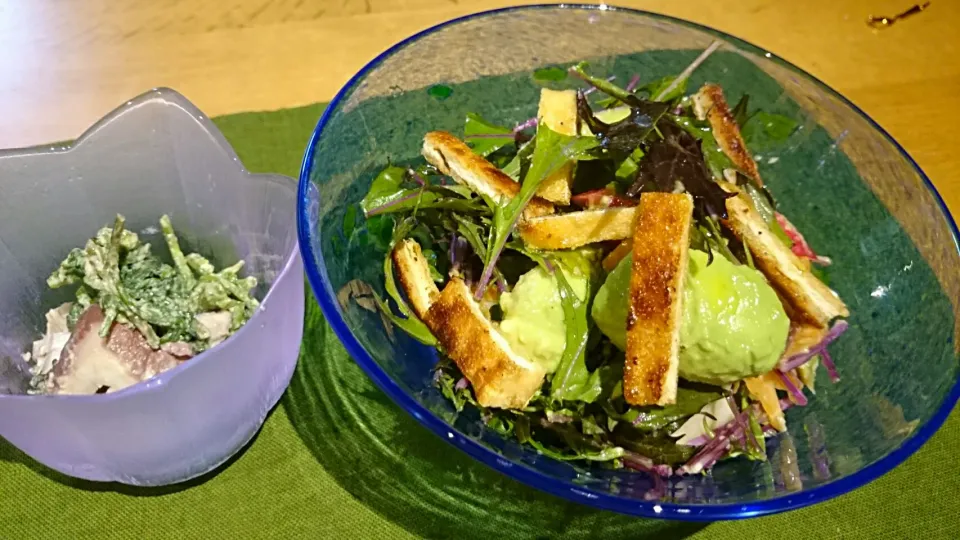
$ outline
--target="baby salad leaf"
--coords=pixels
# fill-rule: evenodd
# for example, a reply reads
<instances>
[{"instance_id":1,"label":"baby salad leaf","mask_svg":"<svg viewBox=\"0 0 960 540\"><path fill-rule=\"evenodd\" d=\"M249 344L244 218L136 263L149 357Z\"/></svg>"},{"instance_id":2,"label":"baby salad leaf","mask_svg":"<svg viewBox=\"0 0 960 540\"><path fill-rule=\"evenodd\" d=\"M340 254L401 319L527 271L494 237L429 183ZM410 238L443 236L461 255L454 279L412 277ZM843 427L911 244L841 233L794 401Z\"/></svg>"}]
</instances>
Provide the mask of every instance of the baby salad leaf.
<instances>
[{"instance_id":1,"label":"baby salad leaf","mask_svg":"<svg viewBox=\"0 0 960 540\"><path fill-rule=\"evenodd\" d=\"M677 390L677 396L675 404L662 407L653 406L649 407L635 407L628 410L621 419L632 423L637 429L646 430L660 430L672 423L685 419L699 412L703 406L723 397L722 388L714 386L684 382Z\"/></svg>"},{"instance_id":2,"label":"baby salad leaf","mask_svg":"<svg viewBox=\"0 0 960 540\"><path fill-rule=\"evenodd\" d=\"M716 218L707 216L700 220L699 226L702 226L701 232L703 232L706 238L706 244L709 250L708 254L711 258L707 260L712 262L712 251L719 251L723 257L736 266L741 264L730 248L728 239L724 237L721 226Z\"/></svg>"},{"instance_id":3,"label":"baby salad leaf","mask_svg":"<svg viewBox=\"0 0 960 540\"><path fill-rule=\"evenodd\" d=\"M514 135L511 129L491 123L475 113L467 113L464 131L465 139L477 155L485 157L514 142Z\"/></svg>"},{"instance_id":4,"label":"baby salad leaf","mask_svg":"<svg viewBox=\"0 0 960 540\"><path fill-rule=\"evenodd\" d=\"M635 96L629 96L630 114L622 120L611 124L607 124L596 117L593 113L583 94L578 94L577 102L578 120L584 123L597 138L603 148L611 152L616 156L628 156L647 140L654 131L657 124L670 107L666 104L640 100Z\"/></svg>"},{"instance_id":5,"label":"baby salad leaf","mask_svg":"<svg viewBox=\"0 0 960 540\"><path fill-rule=\"evenodd\" d=\"M649 95L651 100L659 102L670 102L680 98L686 94L688 79L684 78L665 94L662 93L676 82L676 76L667 76L653 81L642 86L637 90L645 92Z\"/></svg>"},{"instance_id":6,"label":"baby salad leaf","mask_svg":"<svg viewBox=\"0 0 960 540\"><path fill-rule=\"evenodd\" d=\"M608 95L625 104L630 106L639 105L642 100L630 92L607 80L590 75L584 70L587 66L587 62L581 62L569 69L570 73L580 78L598 90Z\"/></svg>"},{"instance_id":7,"label":"baby salad leaf","mask_svg":"<svg viewBox=\"0 0 960 540\"><path fill-rule=\"evenodd\" d=\"M503 167L502 172L511 178L515 181L519 181L524 172L529 169L529 164L534 152L536 145L536 137L521 145L512 160Z\"/></svg>"},{"instance_id":8,"label":"baby salad leaf","mask_svg":"<svg viewBox=\"0 0 960 540\"><path fill-rule=\"evenodd\" d=\"M453 218L457 221L456 232L465 239L476 255L482 260L486 260L486 245L483 239L486 236L482 225L474 222L460 215L454 214ZM506 286L507 281L499 269L495 268L493 274L496 281Z\"/></svg>"},{"instance_id":9,"label":"baby salad leaf","mask_svg":"<svg viewBox=\"0 0 960 540\"><path fill-rule=\"evenodd\" d=\"M775 209L772 204L765 191L758 188L752 182L746 181L741 183L739 182L741 190L746 193L752 202L755 208L766 223L776 222L775 215Z\"/></svg>"},{"instance_id":10,"label":"baby salad leaf","mask_svg":"<svg viewBox=\"0 0 960 540\"><path fill-rule=\"evenodd\" d=\"M487 425L507 435L512 433L519 442L530 445L545 455L560 460L612 461L622 457L624 453L623 449L601 440L602 428L591 415L585 415L581 407L576 410L565 408L557 410L550 409L548 403L542 403L527 414L516 415L509 419L504 412L491 412L491 418L487 421ZM536 398L530 403L536 403Z\"/></svg>"},{"instance_id":11,"label":"baby salad leaf","mask_svg":"<svg viewBox=\"0 0 960 540\"><path fill-rule=\"evenodd\" d=\"M763 146L769 143L783 142L791 135L798 125L797 121L787 116L761 111L749 112L749 95L744 94L734 107L732 113L736 124L740 127L741 133L746 143L750 146Z\"/></svg>"},{"instance_id":12,"label":"baby salad leaf","mask_svg":"<svg viewBox=\"0 0 960 540\"><path fill-rule=\"evenodd\" d=\"M691 117L681 116L677 116L672 119L691 135L701 141L701 150L708 167L710 171L715 178L723 178L723 171L727 169L734 169L735 166L728 156L723 152L715 138L708 124L699 121Z\"/></svg>"},{"instance_id":13,"label":"baby salad leaf","mask_svg":"<svg viewBox=\"0 0 960 540\"><path fill-rule=\"evenodd\" d=\"M411 315L406 318L400 317L393 313L389 305L374 291L373 296L379 310L390 322L403 330L409 335L421 343L428 346L437 346L438 342L423 322L419 319Z\"/></svg>"},{"instance_id":14,"label":"baby salad leaf","mask_svg":"<svg viewBox=\"0 0 960 540\"><path fill-rule=\"evenodd\" d=\"M417 187L405 188L401 187L406 171L398 167L388 167L377 176L369 192L360 203L366 217L371 218L378 215L411 212L416 212L423 209L442 209L466 213L486 213L490 210L480 199L472 197L472 192L463 186L453 185L434 185L426 183Z\"/></svg>"},{"instance_id":15,"label":"baby salad leaf","mask_svg":"<svg viewBox=\"0 0 960 540\"><path fill-rule=\"evenodd\" d=\"M394 301L402 315L407 317L411 317L412 313L409 307L397 288L396 281L394 274L392 254L388 253L384 259L383 267L385 282L385 288L387 292Z\"/></svg>"},{"instance_id":16,"label":"baby salad leaf","mask_svg":"<svg viewBox=\"0 0 960 540\"><path fill-rule=\"evenodd\" d=\"M635 197L650 180L662 191L669 192L674 191L678 182L693 196L696 209L702 216L727 218L725 200L732 196L721 188L714 180L706 165L701 147L701 142L673 121L665 119L657 124L663 138L649 144L646 157L641 163L637 180L626 193Z\"/></svg>"},{"instance_id":17,"label":"baby salad leaf","mask_svg":"<svg viewBox=\"0 0 960 540\"><path fill-rule=\"evenodd\" d=\"M564 461L581 460L596 461L601 462L614 460L622 457L625 454L623 448L612 446L603 447L598 449L592 450L583 449L571 454L549 448L544 445L535 439L529 438L526 442L536 449L542 454L557 460Z\"/></svg>"},{"instance_id":18,"label":"baby salad leaf","mask_svg":"<svg viewBox=\"0 0 960 540\"><path fill-rule=\"evenodd\" d=\"M400 242L410 236L416 226L416 222L413 218L408 217L395 226L392 238L384 260L383 267L386 291L394 301L403 316L413 319L414 317L409 307L397 287L393 267L392 250Z\"/></svg>"},{"instance_id":19,"label":"baby salad leaf","mask_svg":"<svg viewBox=\"0 0 960 540\"><path fill-rule=\"evenodd\" d=\"M564 276L564 271L555 271L555 275L563 308L566 333L566 345L559 364L551 382L550 396L559 400L572 400L592 402L600 395L602 388L599 369L591 373L587 370L585 353L589 330L587 313L588 301L591 291L587 290L586 298L581 300Z\"/></svg>"},{"instance_id":20,"label":"baby salad leaf","mask_svg":"<svg viewBox=\"0 0 960 540\"><path fill-rule=\"evenodd\" d=\"M437 198L436 194L419 189L401 189L391 196L375 202L382 202L382 204L365 211L366 216L370 217L383 214L405 212L431 205Z\"/></svg>"},{"instance_id":21,"label":"baby salad leaf","mask_svg":"<svg viewBox=\"0 0 960 540\"><path fill-rule=\"evenodd\" d=\"M654 463L665 464L672 466L678 466L692 458L696 451L695 447L677 445L674 439L664 432L648 432L637 429L628 422L620 422L613 431L613 441L629 451L635 452L652 459Z\"/></svg>"},{"instance_id":22,"label":"baby salad leaf","mask_svg":"<svg viewBox=\"0 0 960 540\"><path fill-rule=\"evenodd\" d=\"M550 66L534 70L533 75L533 79L538 82L555 82L562 81L567 77L567 72L563 69L557 66Z\"/></svg>"},{"instance_id":23,"label":"baby salad leaf","mask_svg":"<svg viewBox=\"0 0 960 540\"><path fill-rule=\"evenodd\" d=\"M651 101L669 103L681 98L686 94L688 79L684 78L671 88L676 80L676 76L665 76L665 77L652 81L634 90L634 93L645 93ZM598 101L597 105L602 108L610 108L621 102L618 98L610 97ZM669 92L665 93L663 92L669 88Z\"/></svg>"},{"instance_id":24,"label":"baby salad leaf","mask_svg":"<svg viewBox=\"0 0 960 540\"><path fill-rule=\"evenodd\" d=\"M453 214L453 218L457 223L456 229L459 234L464 237L476 254L482 259L485 257L486 247L483 237L485 236L482 226L464 217L457 214Z\"/></svg>"},{"instance_id":25,"label":"baby salad leaf","mask_svg":"<svg viewBox=\"0 0 960 540\"><path fill-rule=\"evenodd\" d=\"M444 396L452 402L457 412L462 412L465 405L469 404L475 407L480 407L476 401L469 386L465 387L458 387L457 384L463 376L450 359L445 357L440 359L437 365L434 377L434 381ZM512 431L512 424L510 428Z\"/></svg>"},{"instance_id":26,"label":"baby salad leaf","mask_svg":"<svg viewBox=\"0 0 960 540\"><path fill-rule=\"evenodd\" d=\"M601 92L615 99L614 103L606 102L603 106L615 105L616 102L620 102L632 108L643 109L657 102L666 102L683 95L686 88L686 79L681 80L666 96L657 96L674 83L676 77L666 77L642 87L641 90L647 90L651 96L651 100L645 100L608 80L589 75L585 70L587 63L582 62L570 68L570 73L580 78ZM665 111L667 107L665 103L661 103ZM656 118L652 123L656 125Z\"/></svg>"},{"instance_id":27,"label":"baby salad leaf","mask_svg":"<svg viewBox=\"0 0 960 540\"><path fill-rule=\"evenodd\" d=\"M410 198L411 191L415 197L417 190L405 190L401 187L405 177L405 171L402 167L391 166L384 169L374 180L369 191L361 202L361 208L368 217L378 209L405 197Z\"/></svg>"},{"instance_id":28,"label":"baby salad leaf","mask_svg":"<svg viewBox=\"0 0 960 540\"><path fill-rule=\"evenodd\" d=\"M366 222L366 232L370 243L377 251L382 252L389 251L392 244L393 235L396 222L394 216L386 215L377 215L369 217Z\"/></svg>"},{"instance_id":29,"label":"baby salad leaf","mask_svg":"<svg viewBox=\"0 0 960 540\"><path fill-rule=\"evenodd\" d=\"M776 218L776 210L773 204L773 200L768 191L762 187L758 188L755 183L746 178L746 181L741 182L740 189L748 196L758 213L767 225L772 233L784 243L788 247L793 247L793 242L780 225ZM743 176L738 172L738 177Z\"/></svg>"},{"instance_id":30,"label":"baby salad leaf","mask_svg":"<svg viewBox=\"0 0 960 540\"><path fill-rule=\"evenodd\" d=\"M393 237L383 263L384 279L384 285L387 292L394 302L400 312L405 318L397 317L386 303L376 294L375 299L380 310L385 315L396 325L424 344L431 345L436 345L437 341L423 322L413 314L397 287L393 268L392 251L393 247L408 236L416 225L415 221L411 218L407 218L395 227Z\"/></svg>"},{"instance_id":31,"label":"baby salad leaf","mask_svg":"<svg viewBox=\"0 0 960 540\"><path fill-rule=\"evenodd\" d=\"M643 148L637 147L634 151L621 162L617 168L614 175L617 180L621 181L625 184L632 183L635 178L638 171L638 164L644 156Z\"/></svg>"},{"instance_id":32,"label":"baby salad leaf","mask_svg":"<svg viewBox=\"0 0 960 540\"><path fill-rule=\"evenodd\" d=\"M524 209L533 197L540 184L549 176L570 161L575 161L586 157L590 151L598 147L598 143L595 138L562 135L544 126L539 126L536 137L537 141L530 167L522 183L519 193L506 204L496 206L488 246L484 269L477 289L478 294L482 295L493 273L496 262Z\"/></svg>"},{"instance_id":33,"label":"baby salad leaf","mask_svg":"<svg viewBox=\"0 0 960 540\"><path fill-rule=\"evenodd\" d=\"M748 146L752 148L760 148L767 147L774 143L784 142L794 131L798 125L797 121L786 116L762 111L758 111L753 114L742 124L741 133Z\"/></svg>"},{"instance_id":34,"label":"baby salad leaf","mask_svg":"<svg viewBox=\"0 0 960 540\"><path fill-rule=\"evenodd\" d=\"M700 131L700 136L698 137L701 142L701 148L707 165L712 175L716 178L723 178L723 171L727 169L736 168L732 161L722 149L711 131Z\"/></svg>"}]
</instances>

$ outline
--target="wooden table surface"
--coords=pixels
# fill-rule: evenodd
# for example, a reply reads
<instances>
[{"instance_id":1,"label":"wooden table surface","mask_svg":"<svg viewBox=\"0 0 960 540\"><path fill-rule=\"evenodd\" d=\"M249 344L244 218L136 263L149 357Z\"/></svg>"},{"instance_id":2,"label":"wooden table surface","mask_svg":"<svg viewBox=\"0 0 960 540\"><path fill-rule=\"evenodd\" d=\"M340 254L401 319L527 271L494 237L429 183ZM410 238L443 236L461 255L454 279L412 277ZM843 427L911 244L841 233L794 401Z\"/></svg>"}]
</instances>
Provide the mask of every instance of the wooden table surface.
<instances>
[{"instance_id":1,"label":"wooden table surface","mask_svg":"<svg viewBox=\"0 0 960 540\"><path fill-rule=\"evenodd\" d=\"M360 67L396 41L436 23L471 12L500 7L518 2L489 0L0 0L0 147L25 146L75 137L113 107L153 86L169 86L179 90L209 115L282 108L328 100ZM934 0L925 11L879 32L866 26L867 15L891 15L909 8L917 0L744 0L720 2L713 0L621 0L620 4L693 20L741 37L802 67L851 99L898 139L938 186L955 213L960 211L960 139L957 135L960 116L955 97L960 88L960 0Z\"/></svg>"}]
</instances>

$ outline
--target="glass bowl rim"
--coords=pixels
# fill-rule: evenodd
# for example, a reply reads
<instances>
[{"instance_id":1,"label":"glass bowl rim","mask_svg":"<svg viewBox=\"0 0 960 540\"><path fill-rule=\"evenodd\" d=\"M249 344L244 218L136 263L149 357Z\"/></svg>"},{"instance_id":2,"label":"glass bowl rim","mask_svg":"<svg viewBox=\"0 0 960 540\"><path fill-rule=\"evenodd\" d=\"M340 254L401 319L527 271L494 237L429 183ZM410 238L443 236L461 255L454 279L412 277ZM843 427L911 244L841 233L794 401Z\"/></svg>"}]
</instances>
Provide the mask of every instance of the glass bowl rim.
<instances>
[{"instance_id":1,"label":"glass bowl rim","mask_svg":"<svg viewBox=\"0 0 960 540\"><path fill-rule=\"evenodd\" d=\"M299 177L297 219L299 241L308 280L325 318L350 355L372 381L398 405L425 427L488 467L540 490L574 502L634 516L685 521L706 521L742 519L793 510L831 499L865 485L895 468L925 444L947 419L960 397L960 374L935 412L914 434L891 452L854 473L811 489L767 499L742 503L704 504L688 504L630 499L593 490L551 477L529 467L509 460L478 442L461 434L406 393L380 368L355 337L343 318L323 262L323 254L314 252L311 242L309 215L310 178L316 147L333 113L367 75L391 56L420 39L460 23L512 12L558 9L612 11L654 19L716 35L739 49L755 51L813 82L862 117L900 153L914 169L935 200L950 229L955 250L960 254L960 231L941 195L916 162L892 136L859 107L819 79L793 64L747 41L701 24L667 15L637 9L593 4L534 4L493 9L461 16L424 29L398 42L378 55L350 78L329 103L317 124L306 148Z\"/></svg>"}]
</instances>

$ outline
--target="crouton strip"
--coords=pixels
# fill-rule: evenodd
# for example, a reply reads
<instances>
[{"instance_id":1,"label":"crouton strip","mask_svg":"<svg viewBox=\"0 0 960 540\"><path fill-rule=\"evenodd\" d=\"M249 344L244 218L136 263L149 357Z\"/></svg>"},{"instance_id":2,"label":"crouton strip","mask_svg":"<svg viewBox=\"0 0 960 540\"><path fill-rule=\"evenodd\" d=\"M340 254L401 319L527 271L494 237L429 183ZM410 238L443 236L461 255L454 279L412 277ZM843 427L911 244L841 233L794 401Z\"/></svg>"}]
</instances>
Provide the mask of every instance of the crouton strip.
<instances>
[{"instance_id":1,"label":"crouton strip","mask_svg":"<svg viewBox=\"0 0 960 540\"><path fill-rule=\"evenodd\" d=\"M418 318L423 319L432 304L441 293L432 279L427 260L423 254L420 246L415 240L405 239L396 245L392 253L393 262L401 286L409 300L414 312Z\"/></svg>"},{"instance_id":2,"label":"crouton strip","mask_svg":"<svg viewBox=\"0 0 960 540\"><path fill-rule=\"evenodd\" d=\"M539 121L549 129L563 135L576 135L577 106L576 101L576 92L572 90L559 91L548 89L541 89L538 114ZM571 192L571 185L575 168L575 164L571 161L546 178L537 190L537 195L548 201L565 206L570 204Z\"/></svg>"},{"instance_id":3,"label":"crouton strip","mask_svg":"<svg viewBox=\"0 0 960 540\"><path fill-rule=\"evenodd\" d=\"M632 271L630 286L630 302L627 320L627 337L625 367L623 384L625 400L632 405L665 405L675 403L678 378L680 328L682 321L682 289L687 270L689 237L693 208L692 198L687 194L657 193L643 193L641 197L633 238Z\"/></svg>"},{"instance_id":4,"label":"crouton strip","mask_svg":"<svg viewBox=\"0 0 960 540\"><path fill-rule=\"evenodd\" d=\"M753 257L754 263L780 295L793 322L804 322L825 328L833 318L849 316L849 311L839 296L809 271L802 262L782 241L772 234L761 216L741 194L726 200L728 218L722 222L734 235L748 246ZM736 188L727 184L722 184L727 191L736 192Z\"/></svg>"},{"instance_id":5,"label":"crouton strip","mask_svg":"<svg viewBox=\"0 0 960 540\"><path fill-rule=\"evenodd\" d=\"M708 120L714 136L723 152L729 157L736 167L759 183L763 185L756 163L750 154L733 115L726 101L721 87L714 84L706 84L693 97L694 111L699 120Z\"/></svg>"},{"instance_id":6,"label":"crouton strip","mask_svg":"<svg viewBox=\"0 0 960 540\"><path fill-rule=\"evenodd\" d=\"M478 403L485 407L516 409L523 408L542 385L545 373L542 367L515 354L506 341L483 314L478 304L473 300L471 291L460 278L452 278L427 313L425 322L440 343L446 353L455 363L471 384Z\"/></svg>"},{"instance_id":7,"label":"crouton strip","mask_svg":"<svg viewBox=\"0 0 960 540\"><path fill-rule=\"evenodd\" d=\"M620 207L595 210L588 210L534 218L521 223L518 228L521 237L526 245L540 249L551 250L576 248L587 244L610 240L622 240L630 237L633 232L633 225L637 211L636 207Z\"/></svg>"},{"instance_id":8,"label":"crouton strip","mask_svg":"<svg viewBox=\"0 0 960 540\"><path fill-rule=\"evenodd\" d=\"M632 252L632 239L629 238L624 240L619 244L603 259L602 264L603 269L607 272L612 272L615 268L626 256Z\"/></svg>"},{"instance_id":9,"label":"crouton strip","mask_svg":"<svg viewBox=\"0 0 960 540\"><path fill-rule=\"evenodd\" d=\"M478 194L488 197L501 204L516 196L520 190L520 185L484 158L473 152L468 145L449 133L441 131L436 131L425 134L422 149L423 156L442 173L450 176L458 183L466 186ZM522 212L524 219L553 213L554 207L550 202L534 197Z\"/></svg>"}]
</instances>

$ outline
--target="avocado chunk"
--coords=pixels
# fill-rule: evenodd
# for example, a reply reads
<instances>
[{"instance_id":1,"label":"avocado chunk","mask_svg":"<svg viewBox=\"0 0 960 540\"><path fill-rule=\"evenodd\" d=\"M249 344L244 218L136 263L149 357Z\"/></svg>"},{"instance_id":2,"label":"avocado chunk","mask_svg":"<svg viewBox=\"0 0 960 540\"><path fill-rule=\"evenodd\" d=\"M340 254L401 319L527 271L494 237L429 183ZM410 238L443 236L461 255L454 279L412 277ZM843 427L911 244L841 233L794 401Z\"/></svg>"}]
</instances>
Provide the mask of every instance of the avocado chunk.
<instances>
[{"instance_id":1,"label":"avocado chunk","mask_svg":"<svg viewBox=\"0 0 960 540\"><path fill-rule=\"evenodd\" d=\"M500 306L503 316L498 329L515 353L542 366L548 374L555 372L562 357L566 344L566 324L556 276L538 266L521 276L511 291L505 292L500 296ZM595 258L575 252L567 252L556 258L555 272L562 271L565 278L580 299L585 300L587 296Z\"/></svg>"},{"instance_id":2,"label":"avocado chunk","mask_svg":"<svg viewBox=\"0 0 960 540\"><path fill-rule=\"evenodd\" d=\"M683 316L680 338L679 376L687 380L718 385L765 373L773 369L785 349L790 322L777 295L760 272L743 265L736 265L719 256L708 265L708 255L698 250L689 250L689 268L684 287L682 304ZM598 327L618 348L625 349L631 261L628 256L611 272L595 297L591 314Z\"/></svg>"}]
</instances>

